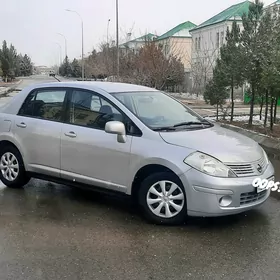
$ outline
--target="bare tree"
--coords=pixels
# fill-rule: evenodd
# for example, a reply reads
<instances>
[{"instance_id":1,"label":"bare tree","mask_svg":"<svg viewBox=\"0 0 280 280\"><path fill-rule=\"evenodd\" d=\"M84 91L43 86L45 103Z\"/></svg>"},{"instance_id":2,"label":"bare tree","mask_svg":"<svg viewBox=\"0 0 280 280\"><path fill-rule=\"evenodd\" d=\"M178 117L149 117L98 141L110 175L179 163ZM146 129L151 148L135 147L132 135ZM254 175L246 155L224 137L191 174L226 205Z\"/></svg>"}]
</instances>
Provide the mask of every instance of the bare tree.
<instances>
[{"instance_id":1,"label":"bare tree","mask_svg":"<svg viewBox=\"0 0 280 280\"><path fill-rule=\"evenodd\" d=\"M184 67L180 60L176 57L172 56L166 57L163 52L161 48L153 41L147 41L136 53L134 52L127 53L126 55L121 57L120 69L120 73L123 80L152 87L159 89L164 89L168 84L181 83L184 77Z\"/></svg>"},{"instance_id":2,"label":"bare tree","mask_svg":"<svg viewBox=\"0 0 280 280\"><path fill-rule=\"evenodd\" d=\"M219 51L220 45L216 41L215 43L211 37L208 46L206 42L204 42L203 46L200 38L204 38L200 32L198 38L193 39L192 54L191 62L192 76L192 93L194 93L198 96L203 94L205 90L206 85L213 76L213 71L216 61L219 56Z\"/></svg>"}]
</instances>

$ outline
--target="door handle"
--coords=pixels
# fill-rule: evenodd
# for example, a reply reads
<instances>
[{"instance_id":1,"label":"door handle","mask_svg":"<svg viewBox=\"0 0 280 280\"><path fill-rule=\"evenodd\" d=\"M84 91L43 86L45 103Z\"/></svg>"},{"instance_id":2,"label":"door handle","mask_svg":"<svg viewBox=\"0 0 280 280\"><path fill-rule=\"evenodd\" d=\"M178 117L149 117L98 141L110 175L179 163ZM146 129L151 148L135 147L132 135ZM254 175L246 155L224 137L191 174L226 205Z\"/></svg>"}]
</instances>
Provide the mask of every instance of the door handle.
<instances>
[{"instance_id":1,"label":"door handle","mask_svg":"<svg viewBox=\"0 0 280 280\"><path fill-rule=\"evenodd\" d=\"M71 131L67 133L64 133L66 137L67 136L73 138L75 138L77 136L75 132Z\"/></svg>"},{"instance_id":2,"label":"door handle","mask_svg":"<svg viewBox=\"0 0 280 280\"><path fill-rule=\"evenodd\" d=\"M22 128L26 128L27 126L24 122L20 122L22 123L17 124L17 126Z\"/></svg>"}]
</instances>

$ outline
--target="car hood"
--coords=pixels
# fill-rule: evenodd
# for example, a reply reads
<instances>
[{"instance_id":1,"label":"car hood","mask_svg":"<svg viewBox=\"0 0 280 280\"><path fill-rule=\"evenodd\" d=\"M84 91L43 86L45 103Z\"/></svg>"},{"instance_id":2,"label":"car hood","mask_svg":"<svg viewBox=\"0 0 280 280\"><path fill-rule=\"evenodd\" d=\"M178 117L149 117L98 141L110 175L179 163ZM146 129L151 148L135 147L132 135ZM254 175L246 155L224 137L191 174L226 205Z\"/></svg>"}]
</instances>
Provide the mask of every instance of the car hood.
<instances>
[{"instance_id":1,"label":"car hood","mask_svg":"<svg viewBox=\"0 0 280 280\"><path fill-rule=\"evenodd\" d=\"M225 163L247 163L259 160L263 155L262 150L258 143L251 139L236 132L223 128L218 125L214 125L213 127L205 129L173 132L159 132L164 141L170 144L188 148L205 153L214 157Z\"/></svg>"}]
</instances>

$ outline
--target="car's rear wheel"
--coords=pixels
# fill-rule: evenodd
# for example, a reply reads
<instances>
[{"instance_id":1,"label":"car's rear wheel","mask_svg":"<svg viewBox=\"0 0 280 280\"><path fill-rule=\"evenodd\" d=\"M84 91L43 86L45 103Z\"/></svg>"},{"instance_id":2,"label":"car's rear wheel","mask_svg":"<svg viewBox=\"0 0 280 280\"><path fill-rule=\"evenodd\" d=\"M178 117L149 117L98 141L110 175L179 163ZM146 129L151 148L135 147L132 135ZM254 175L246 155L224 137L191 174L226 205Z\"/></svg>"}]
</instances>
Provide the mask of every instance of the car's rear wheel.
<instances>
[{"instance_id":1,"label":"car's rear wheel","mask_svg":"<svg viewBox=\"0 0 280 280\"><path fill-rule=\"evenodd\" d=\"M175 174L169 173L157 173L151 175L145 179L142 183L140 187L138 199L141 207L146 218L150 221L157 224L165 224L169 225L180 224L184 222L186 218L187 214L187 207L186 196L184 188L179 178Z\"/></svg>"},{"instance_id":2,"label":"car's rear wheel","mask_svg":"<svg viewBox=\"0 0 280 280\"><path fill-rule=\"evenodd\" d=\"M3 183L8 187L13 188L20 188L27 184L30 179L31 178L27 176L24 166L21 154L20 153L15 147L11 145L6 145L0 152L0 178Z\"/></svg>"}]
</instances>

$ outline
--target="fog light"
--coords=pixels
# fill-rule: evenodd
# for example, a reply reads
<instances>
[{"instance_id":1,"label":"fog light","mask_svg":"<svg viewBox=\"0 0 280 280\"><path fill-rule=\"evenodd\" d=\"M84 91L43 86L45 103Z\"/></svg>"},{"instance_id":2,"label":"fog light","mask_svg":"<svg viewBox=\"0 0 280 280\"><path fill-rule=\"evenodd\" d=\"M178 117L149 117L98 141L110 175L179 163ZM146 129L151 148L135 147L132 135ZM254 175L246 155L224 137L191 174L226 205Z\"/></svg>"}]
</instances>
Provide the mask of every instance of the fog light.
<instances>
[{"instance_id":1,"label":"fog light","mask_svg":"<svg viewBox=\"0 0 280 280\"><path fill-rule=\"evenodd\" d=\"M232 202L232 197L230 196L224 196L220 198L219 201L220 206L225 207L229 206Z\"/></svg>"}]
</instances>

